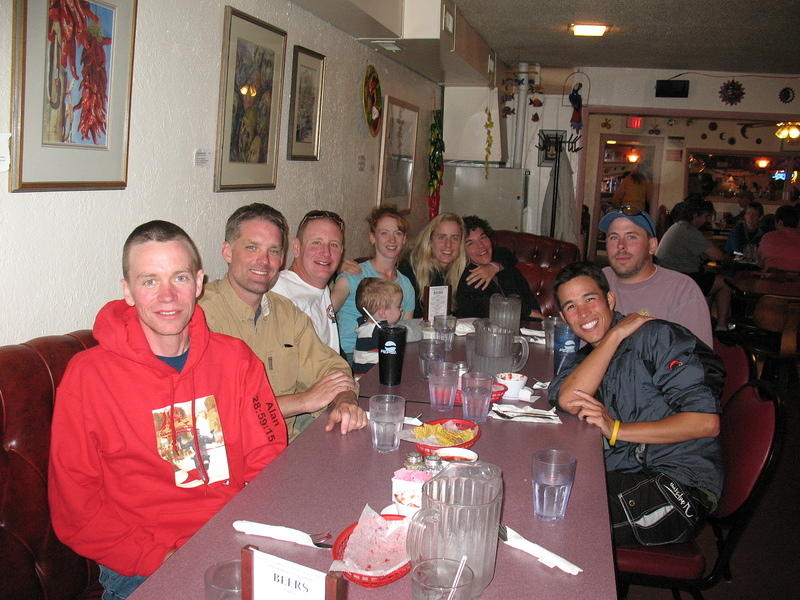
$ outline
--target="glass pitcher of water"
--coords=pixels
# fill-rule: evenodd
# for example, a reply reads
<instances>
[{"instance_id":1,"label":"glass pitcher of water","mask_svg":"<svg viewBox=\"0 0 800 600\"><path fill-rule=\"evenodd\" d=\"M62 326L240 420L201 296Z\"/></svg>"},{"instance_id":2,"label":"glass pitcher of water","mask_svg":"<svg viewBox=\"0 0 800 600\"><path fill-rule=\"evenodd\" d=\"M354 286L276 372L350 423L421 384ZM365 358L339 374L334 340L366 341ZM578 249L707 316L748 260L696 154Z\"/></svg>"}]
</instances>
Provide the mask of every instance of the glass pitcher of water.
<instances>
[{"instance_id":1,"label":"glass pitcher of water","mask_svg":"<svg viewBox=\"0 0 800 600\"><path fill-rule=\"evenodd\" d=\"M407 539L407 553L412 564L431 558L448 558L459 561L463 555L467 556L467 564L474 573L474 592L476 596L488 586L494 575L503 489L501 469L495 465L479 461L474 463L452 463L423 486L422 507L410 521Z\"/></svg>"}]
</instances>

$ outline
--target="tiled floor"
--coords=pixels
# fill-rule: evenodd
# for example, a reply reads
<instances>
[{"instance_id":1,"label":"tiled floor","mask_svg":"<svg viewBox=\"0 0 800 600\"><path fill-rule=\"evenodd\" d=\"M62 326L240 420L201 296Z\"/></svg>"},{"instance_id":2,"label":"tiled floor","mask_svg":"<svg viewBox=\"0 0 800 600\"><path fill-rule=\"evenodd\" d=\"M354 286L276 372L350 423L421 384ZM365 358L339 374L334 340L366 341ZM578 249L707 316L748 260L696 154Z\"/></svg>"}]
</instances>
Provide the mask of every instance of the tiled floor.
<instances>
[{"instance_id":1,"label":"tiled floor","mask_svg":"<svg viewBox=\"0 0 800 600\"><path fill-rule=\"evenodd\" d=\"M707 600L756 600L761 599L780 600L800 597L800 560L798 556L800 549L800 457L800 391L792 390L783 395L785 411L785 431L783 448L774 476L759 506L734 555L731 563L733 578L731 582L723 582L703 593ZM628 595L629 600L659 600L672 598L671 591L632 586ZM700 540L713 548L713 538L705 531ZM683 598L690 598L689 594L683 594Z\"/></svg>"}]
</instances>

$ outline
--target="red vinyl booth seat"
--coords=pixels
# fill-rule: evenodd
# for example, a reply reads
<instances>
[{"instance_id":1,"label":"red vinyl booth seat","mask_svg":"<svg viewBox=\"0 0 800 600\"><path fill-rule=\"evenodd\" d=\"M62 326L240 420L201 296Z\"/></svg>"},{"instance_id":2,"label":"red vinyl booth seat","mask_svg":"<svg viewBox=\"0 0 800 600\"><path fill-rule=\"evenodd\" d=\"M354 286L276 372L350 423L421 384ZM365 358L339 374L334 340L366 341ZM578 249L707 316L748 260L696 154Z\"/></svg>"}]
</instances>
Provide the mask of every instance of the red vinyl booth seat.
<instances>
[{"instance_id":1,"label":"red vinyl booth seat","mask_svg":"<svg viewBox=\"0 0 800 600\"><path fill-rule=\"evenodd\" d=\"M83 330L66 335L41 337L22 344L0 347L0 431L2 435L2 448L0 452L0 597L18 600L73 600L87 598L100 598L101 589L97 581L97 568L95 563L74 553L57 539L51 526L47 491L48 458L50 446L50 430L55 392L71 356L96 344L89 331Z\"/></svg>"},{"instance_id":2,"label":"red vinyl booth seat","mask_svg":"<svg viewBox=\"0 0 800 600\"><path fill-rule=\"evenodd\" d=\"M494 231L493 244L511 250L518 260L517 267L526 279L544 314L549 315L557 314L558 308L553 293L552 284L557 274L564 266L578 260L580 256L578 247L571 243L543 236L507 230Z\"/></svg>"}]
</instances>

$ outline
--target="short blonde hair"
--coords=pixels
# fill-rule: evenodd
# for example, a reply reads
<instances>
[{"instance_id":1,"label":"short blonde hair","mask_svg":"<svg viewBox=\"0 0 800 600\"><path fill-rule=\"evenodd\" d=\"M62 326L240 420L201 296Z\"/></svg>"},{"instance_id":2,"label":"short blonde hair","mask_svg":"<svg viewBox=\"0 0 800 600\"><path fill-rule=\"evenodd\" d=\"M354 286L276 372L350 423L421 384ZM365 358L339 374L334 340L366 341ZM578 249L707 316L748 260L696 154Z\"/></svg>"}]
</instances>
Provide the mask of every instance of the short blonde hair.
<instances>
[{"instance_id":1,"label":"short blonde hair","mask_svg":"<svg viewBox=\"0 0 800 600\"><path fill-rule=\"evenodd\" d=\"M402 299L403 293L402 288L394 282L384 279L373 277L369 277L363 279L359 284L356 293L356 305L358 309L364 316L368 316L364 311L364 306L372 315L377 311L390 308L394 299L399 295Z\"/></svg>"}]
</instances>

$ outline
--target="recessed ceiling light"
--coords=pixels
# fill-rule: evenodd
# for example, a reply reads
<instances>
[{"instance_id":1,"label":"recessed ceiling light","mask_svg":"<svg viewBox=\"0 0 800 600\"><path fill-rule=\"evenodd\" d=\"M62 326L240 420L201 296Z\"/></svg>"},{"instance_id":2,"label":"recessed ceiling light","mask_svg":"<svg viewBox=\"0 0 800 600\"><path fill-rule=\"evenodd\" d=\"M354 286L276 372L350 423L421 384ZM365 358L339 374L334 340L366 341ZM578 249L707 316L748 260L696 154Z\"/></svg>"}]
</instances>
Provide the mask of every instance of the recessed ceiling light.
<instances>
[{"instance_id":1,"label":"recessed ceiling light","mask_svg":"<svg viewBox=\"0 0 800 600\"><path fill-rule=\"evenodd\" d=\"M603 36L609 27L605 25L570 24L570 28L575 36Z\"/></svg>"},{"instance_id":2,"label":"recessed ceiling light","mask_svg":"<svg viewBox=\"0 0 800 600\"><path fill-rule=\"evenodd\" d=\"M612 145L617 144L617 141L615 140L608 140L607 139L606 144Z\"/></svg>"}]
</instances>

